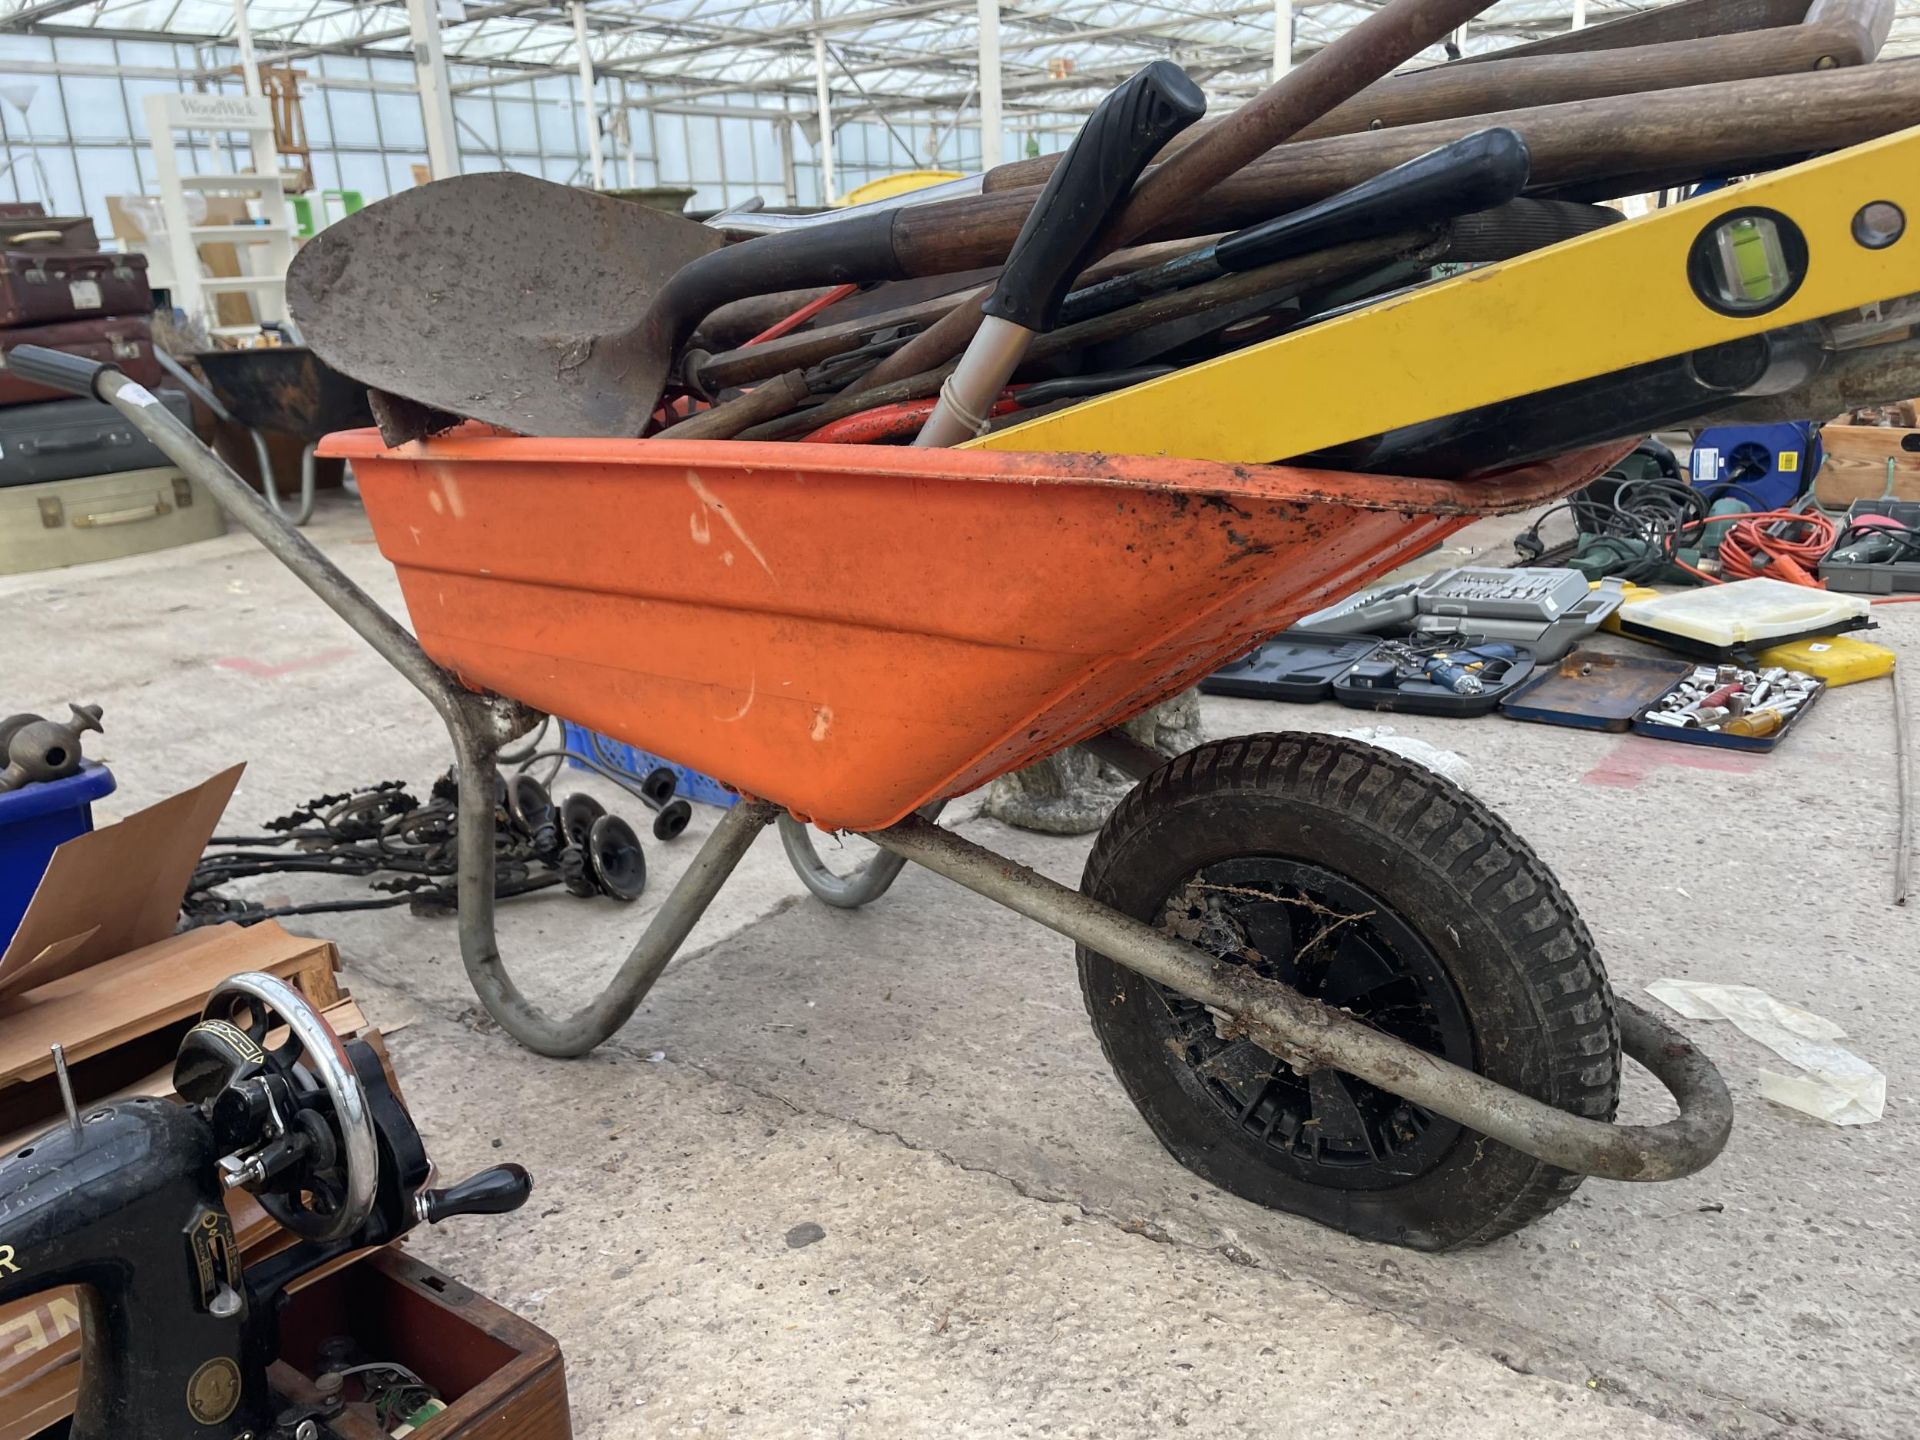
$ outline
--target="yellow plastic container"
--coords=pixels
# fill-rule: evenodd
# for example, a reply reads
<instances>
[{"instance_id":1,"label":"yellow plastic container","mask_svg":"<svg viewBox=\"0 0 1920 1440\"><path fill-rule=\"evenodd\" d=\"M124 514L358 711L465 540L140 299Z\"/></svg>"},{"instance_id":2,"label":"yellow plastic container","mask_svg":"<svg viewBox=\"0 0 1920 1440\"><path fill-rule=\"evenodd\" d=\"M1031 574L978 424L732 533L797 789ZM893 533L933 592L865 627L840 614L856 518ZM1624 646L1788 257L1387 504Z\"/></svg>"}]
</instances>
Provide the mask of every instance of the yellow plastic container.
<instances>
[{"instance_id":1,"label":"yellow plastic container","mask_svg":"<svg viewBox=\"0 0 1920 1440\"><path fill-rule=\"evenodd\" d=\"M1800 640L1773 646L1757 652L1757 660L1762 667L1784 667L1814 675L1830 686L1839 686L1884 676L1892 672L1896 662L1896 653L1887 647L1841 635Z\"/></svg>"},{"instance_id":2,"label":"yellow plastic container","mask_svg":"<svg viewBox=\"0 0 1920 1440\"><path fill-rule=\"evenodd\" d=\"M1622 604L1656 598L1660 592L1654 588L1622 581ZM1621 634L1617 608L1601 622L1601 628L1615 634ZM1590 583L1590 589L1598 590L1603 582L1597 580Z\"/></svg>"}]
</instances>

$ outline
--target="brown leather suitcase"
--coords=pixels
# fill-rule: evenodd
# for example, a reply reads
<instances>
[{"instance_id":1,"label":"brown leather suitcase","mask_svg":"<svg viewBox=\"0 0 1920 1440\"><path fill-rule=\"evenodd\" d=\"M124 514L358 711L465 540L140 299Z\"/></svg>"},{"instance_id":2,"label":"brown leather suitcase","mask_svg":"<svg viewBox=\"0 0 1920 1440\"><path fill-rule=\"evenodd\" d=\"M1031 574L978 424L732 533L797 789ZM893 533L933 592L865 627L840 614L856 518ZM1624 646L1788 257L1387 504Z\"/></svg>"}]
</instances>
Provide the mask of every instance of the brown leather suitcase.
<instances>
[{"instance_id":1,"label":"brown leather suitcase","mask_svg":"<svg viewBox=\"0 0 1920 1440\"><path fill-rule=\"evenodd\" d=\"M164 374L154 354L150 322L145 314L63 322L57 324L0 329L0 407L65 398L66 394L22 380L7 369L7 355L15 346L30 345L41 346L117 365L129 378L153 390L163 383Z\"/></svg>"},{"instance_id":2,"label":"brown leather suitcase","mask_svg":"<svg viewBox=\"0 0 1920 1440\"><path fill-rule=\"evenodd\" d=\"M50 217L42 215L10 217L0 213L0 249L40 248L74 252L92 252L100 249L93 219L89 216L62 216Z\"/></svg>"},{"instance_id":3,"label":"brown leather suitcase","mask_svg":"<svg viewBox=\"0 0 1920 1440\"><path fill-rule=\"evenodd\" d=\"M151 313L153 306L145 255L65 252L27 248L0 250L0 326L11 327L108 316Z\"/></svg>"}]
</instances>

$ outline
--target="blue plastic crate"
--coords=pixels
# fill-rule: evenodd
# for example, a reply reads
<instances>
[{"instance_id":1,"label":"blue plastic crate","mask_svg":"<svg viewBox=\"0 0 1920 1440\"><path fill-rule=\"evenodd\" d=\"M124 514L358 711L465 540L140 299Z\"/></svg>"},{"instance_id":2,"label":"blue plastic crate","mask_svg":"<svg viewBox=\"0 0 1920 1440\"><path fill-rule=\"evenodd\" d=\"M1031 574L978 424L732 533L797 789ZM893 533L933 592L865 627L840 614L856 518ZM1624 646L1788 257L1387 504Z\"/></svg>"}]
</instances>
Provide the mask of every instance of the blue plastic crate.
<instances>
[{"instance_id":1,"label":"blue plastic crate","mask_svg":"<svg viewBox=\"0 0 1920 1440\"><path fill-rule=\"evenodd\" d=\"M720 808L731 808L739 797L710 776L563 719L563 742L570 758L568 762L578 768L593 769L583 759L637 781L654 769L665 767L677 775L676 794L681 797Z\"/></svg>"},{"instance_id":2,"label":"blue plastic crate","mask_svg":"<svg viewBox=\"0 0 1920 1440\"><path fill-rule=\"evenodd\" d=\"M17 790L0 793L0 952L11 940L58 845L93 830L91 803L111 793L116 785L110 772L100 764L84 760L80 772L64 779L29 785Z\"/></svg>"}]
</instances>

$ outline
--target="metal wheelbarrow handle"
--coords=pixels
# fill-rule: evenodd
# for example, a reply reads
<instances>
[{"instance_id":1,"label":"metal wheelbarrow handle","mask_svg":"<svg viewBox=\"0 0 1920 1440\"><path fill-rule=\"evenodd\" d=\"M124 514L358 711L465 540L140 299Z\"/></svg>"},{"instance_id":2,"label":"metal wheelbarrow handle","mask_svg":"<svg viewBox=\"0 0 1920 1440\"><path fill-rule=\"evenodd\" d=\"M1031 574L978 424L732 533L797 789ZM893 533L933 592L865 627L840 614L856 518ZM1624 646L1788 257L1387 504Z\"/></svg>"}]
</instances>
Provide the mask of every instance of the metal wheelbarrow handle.
<instances>
[{"instance_id":1,"label":"metal wheelbarrow handle","mask_svg":"<svg viewBox=\"0 0 1920 1440\"><path fill-rule=\"evenodd\" d=\"M414 636L269 505L151 394L114 365L35 346L21 346L8 353L8 368L23 379L109 403L178 467L207 488L217 503L428 699L445 723L456 755L459 792L457 908L463 962L471 984L491 1016L516 1040L544 1056L575 1057L590 1052L625 1023L760 830L774 819L775 806L746 801L728 811L601 995L569 1017L557 1020L529 1002L513 981L499 952L494 924L493 819L497 750L533 727L539 717L514 701L469 690L424 653Z\"/></svg>"}]
</instances>

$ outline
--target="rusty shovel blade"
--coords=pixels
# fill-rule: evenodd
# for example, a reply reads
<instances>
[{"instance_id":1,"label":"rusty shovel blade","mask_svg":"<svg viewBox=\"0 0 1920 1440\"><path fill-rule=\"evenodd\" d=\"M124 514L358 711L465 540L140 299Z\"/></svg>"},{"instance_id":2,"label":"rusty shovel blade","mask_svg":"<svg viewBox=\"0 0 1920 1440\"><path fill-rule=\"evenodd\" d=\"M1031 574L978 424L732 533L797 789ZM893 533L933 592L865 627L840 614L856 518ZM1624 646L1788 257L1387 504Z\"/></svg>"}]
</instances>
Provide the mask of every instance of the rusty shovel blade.
<instances>
[{"instance_id":1,"label":"rusty shovel blade","mask_svg":"<svg viewBox=\"0 0 1920 1440\"><path fill-rule=\"evenodd\" d=\"M304 246L289 269L288 302L306 342L328 364L365 385L445 411L537 436L634 436L644 428L662 389L671 359L672 337L647 321L650 301L683 265L722 246L723 236L708 227L646 207L512 172L453 177L402 192L332 224Z\"/></svg>"}]
</instances>

